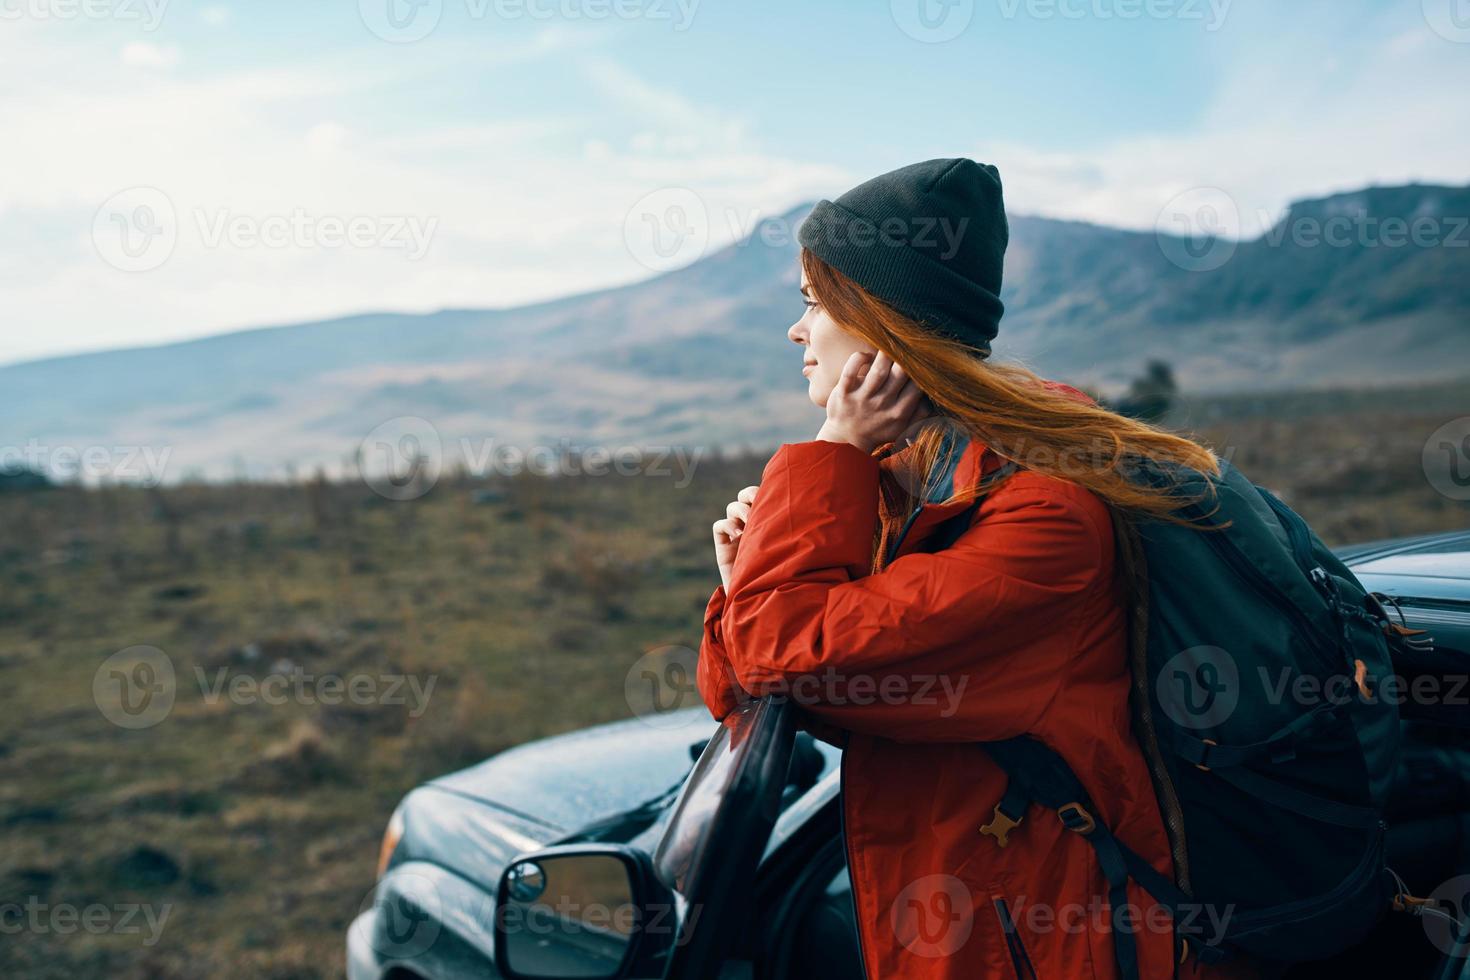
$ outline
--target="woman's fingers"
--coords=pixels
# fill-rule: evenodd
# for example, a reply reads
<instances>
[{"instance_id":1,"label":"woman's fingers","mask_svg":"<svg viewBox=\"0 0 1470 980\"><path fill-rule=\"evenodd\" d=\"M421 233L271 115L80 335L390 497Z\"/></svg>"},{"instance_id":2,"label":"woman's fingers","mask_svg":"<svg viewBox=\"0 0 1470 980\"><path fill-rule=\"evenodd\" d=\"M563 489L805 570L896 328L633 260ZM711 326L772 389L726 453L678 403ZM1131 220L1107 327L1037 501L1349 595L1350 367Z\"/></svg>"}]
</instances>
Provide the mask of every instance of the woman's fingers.
<instances>
[{"instance_id":1,"label":"woman's fingers","mask_svg":"<svg viewBox=\"0 0 1470 980\"><path fill-rule=\"evenodd\" d=\"M910 381L897 398L895 405L896 412L905 419L907 425L913 425L917 419L926 418L932 414L927 398L920 388Z\"/></svg>"},{"instance_id":2,"label":"woman's fingers","mask_svg":"<svg viewBox=\"0 0 1470 980\"><path fill-rule=\"evenodd\" d=\"M886 393L897 397L906 390L906 386L911 385L912 381L897 362L893 362L885 389Z\"/></svg>"},{"instance_id":3,"label":"woman's fingers","mask_svg":"<svg viewBox=\"0 0 1470 980\"><path fill-rule=\"evenodd\" d=\"M721 519L712 525L713 536L717 544L724 545L732 544L739 535L739 530L727 519Z\"/></svg>"},{"instance_id":4,"label":"woman's fingers","mask_svg":"<svg viewBox=\"0 0 1470 980\"><path fill-rule=\"evenodd\" d=\"M890 384L895 401L922 396L922 392L914 381L905 375L895 384Z\"/></svg>"},{"instance_id":5,"label":"woman's fingers","mask_svg":"<svg viewBox=\"0 0 1470 980\"><path fill-rule=\"evenodd\" d=\"M873 356L872 362L864 381L864 386L872 395L877 395L883 392L890 378L894 362L883 351L879 350Z\"/></svg>"},{"instance_id":6,"label":"woman's fingers","mask_svg":"<svg viewBox=\"0 0 1470 980\"><path fill-rule=\"evenodd\" d=\"M863 381L869 355L862 352L854 352L847 361L839 378L839 389L845 393L852 393L858 390Z\"/></svg>"},{"instance_id":7,"label":"woman's fingers","mask_svg":"<svg viewBox=\"0 0 1470 980\"><path fill-rule=\"evenodd\" d=\"M727 547L736 543L743 533L759 486L749 486L740 491L736 500L727 505L726 517L711 524L716 546Z\"/></svg>"}]
</instances>

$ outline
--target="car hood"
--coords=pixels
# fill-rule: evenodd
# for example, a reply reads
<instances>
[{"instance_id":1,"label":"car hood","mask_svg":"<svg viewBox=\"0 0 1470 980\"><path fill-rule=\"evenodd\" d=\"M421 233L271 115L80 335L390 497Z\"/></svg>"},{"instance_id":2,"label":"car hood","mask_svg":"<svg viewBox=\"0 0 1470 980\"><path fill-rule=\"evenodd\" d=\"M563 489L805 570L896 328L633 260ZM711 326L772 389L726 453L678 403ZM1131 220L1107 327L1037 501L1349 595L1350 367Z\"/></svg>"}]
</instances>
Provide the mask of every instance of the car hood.
<instances>
[{"instance_id":1,"label":"car hood","mask_svg":"<svg viewBox=\"0 0 1470 980\"><path fill-rule=\"evenodd\" d=\"M487 804L520 819L545 828L547 837L562 836L588 823L634 806L665 791L681 781L694 762L690 747L708 739L718 725L704 707L606 724L528 743L501 753L477 765L433 780L428 787Z\"/></svg>"},{"instance_id":2,"label":"car hood","mask_svg":"<svg viewBox=\"0 0 1470 980\"><path fill-rule=\"evenodd\" d=\"M1438 569L1437 574L1449 577L1467 578L1465 569L1470 566L1470 532L1460 531L1429 534L1373 541L1335 548L1334 553L1354 570L1361 566L1372 565L1375 572L1390 573L1419 574L1422 566L1432 564Z\"/></svg>"},{"instance_id":3,"label":"car hood","mask_svg":"<svg viewBox=\"0 0 1470 980\"><path fill-rule=\"evenodd\" d=\"M411 869L439 867L491 894L505 866L516 856L545 846L588 823L632 808L680 783L693 764L690 746L702 746L718 725L705 708L701 707L652 717L611 723L533 742L506 751L472 767L433 780L409 793L399 807L404 829L392 863Z\"/></svg>"},{"instance_id":4,"label":"car hood","mask_svg":"<svg viewBox=\"0 0 1470 980\"><path fill-rule=\"evenodd\" d=\"M1470 532L1451 532L1371 542L1337 550L1338 554L1367 589L1410 601L1418 600L1464 602L1470 597Z\"/></svg>"}]
</instances>

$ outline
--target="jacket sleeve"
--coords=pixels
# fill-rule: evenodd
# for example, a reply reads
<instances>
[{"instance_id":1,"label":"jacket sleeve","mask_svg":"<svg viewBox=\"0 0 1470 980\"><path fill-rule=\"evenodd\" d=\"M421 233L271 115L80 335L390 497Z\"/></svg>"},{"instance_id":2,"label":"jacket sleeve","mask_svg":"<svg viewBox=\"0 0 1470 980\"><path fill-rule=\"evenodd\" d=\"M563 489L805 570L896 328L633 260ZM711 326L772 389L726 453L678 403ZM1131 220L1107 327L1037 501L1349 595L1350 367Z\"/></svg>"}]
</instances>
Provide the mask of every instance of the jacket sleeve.
<instances>
[{"instance_id":1,"label":"jacket sleeve","mask_svg":"<svg viewBox=\"0 0 1470 980\"><path fill-rule=\"evenodd\" d=\"M1055 478L1023 472L1007 480L982 502L973 524L952 546L935 553L912 553L898 558L877 575L869 573L878 506L878 462L849 444L817 441L782 445L767 466L713 631L736 686L753 695L786 693L821 722L900 741L998 740L1032 731L1069 672L1071 646L1057 635L1075 629L1089 593L1110 556L1111 527L1102 527L1101 503L1083 488Z\"/></svg>"},{"instance_id":2,"label":"jacket sleeve","mask_svg":"<svg viewBox=\"0 0 1470 980\"><path fill-rule=\"evenodd\" d=\"M707 604L704 621L704 630L697 663L697 687L703 701L716 720L722 720L742 702L751 696L740 687L726 653L721 634L721 620L726 601L725 587L721 585L717 587ZM798 727L839 748L845 747L846 735L844 730L816 718L809 712L802 712Z\"/></svg>"},{"instance_id":3,"label":"jacket sleeve","mask_svg":"<svg viewBox=\"0 0 1470 980\"><path fill-rule=\"evenodd\" d=\"M716 720L721 720L750 695L739 687L721 637L721 619L726 602L725 586L719 585L707 604L704 619L703 636L698 656L696 681L701 698Z\"/></svg>"}]
</instances>

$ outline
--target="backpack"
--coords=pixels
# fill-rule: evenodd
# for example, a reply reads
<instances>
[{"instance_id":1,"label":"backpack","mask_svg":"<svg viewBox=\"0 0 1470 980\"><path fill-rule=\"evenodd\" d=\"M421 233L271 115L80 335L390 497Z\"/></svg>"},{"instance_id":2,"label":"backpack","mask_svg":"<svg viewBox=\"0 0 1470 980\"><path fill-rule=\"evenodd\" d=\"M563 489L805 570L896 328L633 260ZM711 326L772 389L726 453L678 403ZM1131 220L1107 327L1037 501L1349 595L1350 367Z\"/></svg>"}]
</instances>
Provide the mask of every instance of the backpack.
<instances>
[{"instance_id":1,"label":"backpack","mask_svg":"<svg viewBox=\"0 0 1470 980\"><path fill-rule=\"evenodd\" d=\"M1408 631L1392 624L1384 607L1295 512L1264 487L1255 485L1224 459L1218 478L1181 465L1148 460L1130 465L1129 477L1167 490L1182 501L1178 514L1211 531L1113 512L1129 633L1135 734L1149 766L1173 856L1173 878L1160 873L1110 833L1064 759L1029 736L985 745L1009 779L993 821L980 829L1000 845L1034 800L1092 843L1108 883L1117 961L1123 978L1138 978L1134 921L1123 915L1130 878L1170 911L1179 952L1213 963L1238 953L1280 964L1320 959L1349 948L1371 929L1396 898L1392 873L1385 867L1385 807L1400 747L1397 698L1379 690Z\"/></svg>"}]
</instances>

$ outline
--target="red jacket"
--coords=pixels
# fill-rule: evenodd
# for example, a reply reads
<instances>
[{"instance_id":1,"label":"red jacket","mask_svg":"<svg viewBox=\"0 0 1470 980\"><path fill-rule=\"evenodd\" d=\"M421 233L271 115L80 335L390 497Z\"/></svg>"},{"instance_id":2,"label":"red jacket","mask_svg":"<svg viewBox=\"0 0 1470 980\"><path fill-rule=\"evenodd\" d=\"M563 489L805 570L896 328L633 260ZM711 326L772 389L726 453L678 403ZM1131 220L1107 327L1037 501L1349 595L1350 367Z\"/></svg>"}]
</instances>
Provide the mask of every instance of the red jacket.
<instances>
[{"instance_id":1,"label":"red jacket","mask_svg":"<svg viewBox=\"0 0 1470 980\"><path fill-rule=\"evenodd\" d=\"M978 743L1029 733L1067 759L1115 835L1166 874L1173 874L1168 842L1141 750L1131 736L1123 609L1114 592L1114 544L1109 512L1100 497L1072 482L1021 469L996 486L953 546L926 554L922 545L941 522L964 511L968 503L925 502L891 565L869 574L878 509L880 460L849 444L817 441L782 445L766 466L726 590L718 587L708 603L697 678L703 699L720 719L747 693L787 693L823 728L844 731L843 814L863 958L869 978L1027 978L1026 961L1041 980L1117 977L1106 883L1090 843L1035 804L1004 847L981 833L1006 786L1006 777ZM1175 944L1169 916L1140 886L1130 883L1140 975L1145 980L1175 977ZM968 486L1003 463L976 440L969 442L955 466L953 487ZM1247 968L1200 967L1190 955L1178 977L1249 975Z\"/></svg>"}]
</instances>

